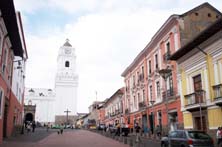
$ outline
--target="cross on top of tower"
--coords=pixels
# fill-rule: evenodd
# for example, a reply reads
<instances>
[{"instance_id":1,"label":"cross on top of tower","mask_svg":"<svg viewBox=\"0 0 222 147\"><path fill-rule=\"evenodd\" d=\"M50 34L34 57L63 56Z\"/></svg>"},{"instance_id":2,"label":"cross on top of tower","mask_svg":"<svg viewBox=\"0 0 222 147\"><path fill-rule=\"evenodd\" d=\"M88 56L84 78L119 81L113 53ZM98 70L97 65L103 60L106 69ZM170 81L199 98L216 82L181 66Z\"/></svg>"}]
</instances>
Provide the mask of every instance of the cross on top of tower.
<instances>
[{"instance_id":1,"label":"cross on top of tower","mask_svg":"<svg viewBox=\"0 0 222 147\"><path fill-rule=\"evenodd\" d=\"M63 46L71 47L73 46L69 43L69 39L67 37L66 41Z\"/></svg>"}]
</instances>

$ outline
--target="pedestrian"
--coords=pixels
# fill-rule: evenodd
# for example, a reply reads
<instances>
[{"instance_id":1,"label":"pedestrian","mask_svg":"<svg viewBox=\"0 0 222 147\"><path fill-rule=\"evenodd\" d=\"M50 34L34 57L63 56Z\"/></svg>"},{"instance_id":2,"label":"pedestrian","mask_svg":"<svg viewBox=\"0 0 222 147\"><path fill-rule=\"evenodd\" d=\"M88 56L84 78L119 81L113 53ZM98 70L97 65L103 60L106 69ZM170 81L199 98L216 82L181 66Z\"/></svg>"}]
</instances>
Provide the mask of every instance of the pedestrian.
<instances>
[{"instance_id":1,"label":"pedestrian","mask_svg":"<svg viewBox=\"0 0 222 147\"><path fill-rule=\"evenodd\" d=\"M34 120L32 123L32 132L35 132L36 124Z\"/></svg>"},{"instance_id":2,"label":"pedestrian","mask_svg":"<svg viewBox=\"0 0 222 147\"><path fill-rule=\"evenodd\" d=\"M49 131L50 123L48 121L48 124L46 126L46 131L48 132Z\"/></svg>"},{"instance_id":3,"label":"pedestrian","mask_svg":"<svg viewBox=\"0 0 222 147\"><path fill-rule=\"evenodd\" d=\"M29 133L31 130L31 123L28 123L27 126L27 132Z\"/></svg>"},{"instance_id":4,"label":"pedestrian","mask_svg":"<svg viewBox=\"0 0 222 147\"><path fill-rule=\"evenodd\" d=\"M157 125L156 128L157 137L160 139L161 139L161 129L159 125Z\"/></svg>"},{"instance_id":5,"label":"pedestrian","mask_svg":"<svg viewBox=\"0 0 222 147\"><path fill-rule=\"evenodd\" d=\"M118 122L116 125L116 131L115 136L120 136L120 124Z\"/></svg>"},{"instance_id":6,"label":"pedestrian","mask_svg":"<svg viewBox=\"0 0 222 147\"><path fill-rule=\"evenodd\" d=\"M216 133L216 135L218 147L222 144L222 128L220 127L218 127L218 129Z\"/></svg>"},{"instance_id":7,"label":"pedestrian","mask_svg":"<svg viewBox=\"0 0 222 147\"><path fill-rule=\"evenodd\" d=\"M63 131L64 127L63 122L60 127L60 134L63 134Z\"/></svg>"},{"instance_id":8,"label":"pedestrian","mask_svg":"<svg viewBox=\"0 0 222 147\"><path fill-rule=\"evenodd\" d=\"M136 142L139 142L139 135L141 127L138 125L138 123L135 124L136 138Z\"/></svg>"}]
</instances>

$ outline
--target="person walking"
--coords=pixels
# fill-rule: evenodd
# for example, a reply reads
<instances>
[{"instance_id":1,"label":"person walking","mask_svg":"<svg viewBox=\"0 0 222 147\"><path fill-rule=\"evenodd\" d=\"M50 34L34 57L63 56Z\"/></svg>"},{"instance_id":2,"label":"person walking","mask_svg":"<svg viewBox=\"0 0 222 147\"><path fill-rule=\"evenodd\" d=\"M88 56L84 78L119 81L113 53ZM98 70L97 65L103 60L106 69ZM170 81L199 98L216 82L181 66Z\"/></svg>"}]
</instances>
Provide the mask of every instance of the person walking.
<instances>
[{"instance_id":1,"label":"person walking","mask_svg":"<svg viewBox=\"0 0 222 147\"><path fill-rule=\"evenodd\" d=\"M27 126L27 132L28 134L31 130L31 123L28 123Z\"/></svg>"},{"instance_id":2,"label":"person walking","mask_svg":"<svg viewBox=\"0 0 222 147\"><path fill-rule=\"evenodd\" d=\"M218 129L216 133L217 143L218 147L221 147L222 145L222 127L218 127Z\"/></svg>"},{"instance_id":3,"label":"person walking","mask_svg":"<svg viewBox=\"0 0 222 147\"><path fill-rule=\"evenodd\" d=\"M48 132L50 127L50 123L48 121L48 124L46 126L46 131Z\"/></svg>"},{"instance_id":4,"label":"person walking","mask_svg":"<svg viewBox=\"0 0 222 147\"><path fill-rule=\"evenodd\" d=\"M157 135L158 139L161 139L161 129L159 125L157 125L156 130Z\"/></svg>"},{"instance_id":5,"label":"person walking","mask_svg":"<svg viewBox=\"0 0 222 147\"><path fill-rule=\"evenodd\" d=\"M64 127L63 122L60 127L60 134L63 134L63 131Z\"/></svg>"},{"instance_id":6,"label":"person walking","mask_svg":"<svg viewBox=\"0 0 222 147\"><path fill-rule=\"evenodd\" d=\"M35 132L36 124L34 120L32 123L32 132Z\"/></svg>"},{"instance_id":7,"label":"person walking","mask_svg":"<svg viewBox=\"0 0 222 147\"><path fill-rule=\"evenodd\" d=\"M138 125L138 123L135 124L136 138L136 142L139 142L139 135L141 127Z\"/></svg>"}]
</instances>

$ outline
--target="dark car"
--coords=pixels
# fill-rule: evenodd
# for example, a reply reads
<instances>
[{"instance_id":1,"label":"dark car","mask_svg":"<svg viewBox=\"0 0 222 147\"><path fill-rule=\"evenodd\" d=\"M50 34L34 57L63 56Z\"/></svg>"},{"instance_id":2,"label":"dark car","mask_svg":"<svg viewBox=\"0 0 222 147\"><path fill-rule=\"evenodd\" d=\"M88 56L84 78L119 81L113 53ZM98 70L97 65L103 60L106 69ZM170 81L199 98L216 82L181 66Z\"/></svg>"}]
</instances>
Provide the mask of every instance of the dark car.
<instances>
[{"instance_id":1,"label":"dark car","mask_svg":"<svg viewBox=\"0 0 222 147\"><path fill-rule=\"evenodd\" d=\"M161 142L161 147L214 147L213 139L207 134L205 132L201 131L183 130L177 130L175 131L171 131L168 136L164 137L162 137Z\"/></svg>"}]
</instances>

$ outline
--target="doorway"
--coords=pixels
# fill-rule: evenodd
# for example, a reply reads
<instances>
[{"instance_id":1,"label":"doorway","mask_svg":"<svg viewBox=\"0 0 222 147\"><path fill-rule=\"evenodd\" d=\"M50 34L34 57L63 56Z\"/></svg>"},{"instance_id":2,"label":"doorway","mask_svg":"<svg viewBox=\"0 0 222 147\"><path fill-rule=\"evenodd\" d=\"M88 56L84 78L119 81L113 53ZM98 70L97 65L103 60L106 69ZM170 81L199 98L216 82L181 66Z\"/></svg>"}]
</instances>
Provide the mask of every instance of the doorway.
<instances>
[{"instance_id":1,"label":"doorway","mask_svg":"<svg viewBox=\"0 0 222 147\"><path fill-rule=\"evenodd\" d=\"M28 122L26 121L32 122L33 120L33 114L31 113L27 113L25 116L25 122Z\"/></svg>"},{"instance_id":2,"label":"doorway","mask_svg":"<svg viewBox=\"0 0 222 147\"><path fill-rule=\"evenodd\" d=\"M5 97L5 101L4 112L3 125L3 136L4 138L7 137L7 124L8 112L9 102L7 97Z\"/></svg>"},{"instance_id":3,"label":"doorway","mask_svg":"<svg viewBox=\"0 0 222 147\"><path fill-rule=\"evenodd\" d=\"M207 131L207 126L206 126L206 118L204 116L202 116L202 128L201 128L201 119L200 119L201 117L195 117L194 120L195 121L195 128L196 130L203 130L203 131ZM202 129L203 128L203 129Z\"/></svg>"}]
</instances>

